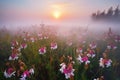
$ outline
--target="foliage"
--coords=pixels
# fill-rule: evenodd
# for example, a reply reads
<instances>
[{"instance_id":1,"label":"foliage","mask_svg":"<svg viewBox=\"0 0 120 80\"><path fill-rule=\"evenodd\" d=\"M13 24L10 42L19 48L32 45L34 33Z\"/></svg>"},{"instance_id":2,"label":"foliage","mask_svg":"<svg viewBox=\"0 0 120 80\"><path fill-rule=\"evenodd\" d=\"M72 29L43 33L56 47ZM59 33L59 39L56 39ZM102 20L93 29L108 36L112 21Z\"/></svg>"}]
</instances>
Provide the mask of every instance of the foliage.
<instances>
[{"instance_id":1,"label":"foliage","mask_svg":"<svg viewBox=\"0 0 120 80\"><path fill-rule=\"evenodd\" d=\"M21 31L21 34L11 35L8 31L4 31L4 34L1 30L0 39L0 65L1 63L0 70L0 80L16 80L20 79L22 74L27 70L34 69L34 74L31 75L25 78L28 80L66 80L65 75L63 75L67 73L61 73L60 70L61 66L60 65L61 63L65 63L67 67L64 69L69 68L75 69L74 74L74 76L69 76L71 77L67 80L94 80L98 78L101 80L101 79L106 80L115 80L119 79L120 73L119 74L120 67L119 69L120 63L119 64L120 57L119 59L120 53L120 44L119 46L120 40L120 36L116 34L112 33L112 32L109 28L109 31L104 34L98 36L93 33L92 32L83 30L75 32L71 32L69 35L65 34L64 33L64 37L57 33L57 30L50 30L46 28L41 27L39 32L29 32ZM8 78L5 78L4 73L5 69L6 71L10 68L14 68L12 69L17 72L12 76ZM104 59L103 63L104 67L100 67L100 58ZM40 54L39 52L39 48L40 50L43 46L45 51L46 52L41 51L44 53ZM90 63L86 63L86 60L83 60L86 56ZM107 63L108 63L108 59L112 60L112 63L108 65ZM80 56L82 61L78 61L78 56ZM52 47L56 47L55 48L51 48L51 44L52 42ZM96 56L92 57L91 57L94 53L95 55ZM12 58L12 54L16 56ZM109 66L107 68L106 65L107 65ZM19 58L14 58L17 57ZM71 66L68 65L70 64Z\"/></svg>"}]
</instances>

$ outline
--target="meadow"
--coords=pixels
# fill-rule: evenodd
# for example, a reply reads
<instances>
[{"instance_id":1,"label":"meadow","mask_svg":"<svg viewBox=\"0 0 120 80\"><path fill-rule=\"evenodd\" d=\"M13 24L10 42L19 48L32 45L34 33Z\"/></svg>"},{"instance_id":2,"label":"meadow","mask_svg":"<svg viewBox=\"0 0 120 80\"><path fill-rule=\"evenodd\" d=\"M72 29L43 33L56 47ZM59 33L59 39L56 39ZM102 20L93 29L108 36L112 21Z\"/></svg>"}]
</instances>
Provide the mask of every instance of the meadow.
<instances>
[{"instance_id":1,"label":"meadow","mask_svg":"<svg viewBox=\"0 0 120 80\"><path fill-rule=\"evenodd\" d=\"M19 29L13 32L5 28L1 29L0 30L0 80L120 80L120 35L116 32L115 32L110 28L105 31L107 32L99 32L97 33L86 28L75 28L68 31L59 31L57 28L53 27L47 27L43 25L37 28L33 27L29 30L21 29Z\"/></svg>"}]
</instances>

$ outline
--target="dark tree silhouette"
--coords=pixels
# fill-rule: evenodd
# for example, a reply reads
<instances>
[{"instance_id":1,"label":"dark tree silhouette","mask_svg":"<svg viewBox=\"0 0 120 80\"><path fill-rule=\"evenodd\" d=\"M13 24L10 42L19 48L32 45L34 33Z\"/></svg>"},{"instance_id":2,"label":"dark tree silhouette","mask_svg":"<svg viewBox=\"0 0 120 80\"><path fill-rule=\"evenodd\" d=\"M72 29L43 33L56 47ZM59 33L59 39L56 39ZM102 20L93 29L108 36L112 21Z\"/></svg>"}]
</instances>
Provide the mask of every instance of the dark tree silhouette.
<instances>
[{"instance_id":1,"label":"dark tree silhouette","mask_svg":"<svg viewBox=\"0 0 120 80\"><path fill-rule=\"evenodd\" d=\"M111 21L115 20L120 21L120 13L119 4L114 10L113 7L110 7L106 12L105 10L102 12L99 11L99 10L95 13L92 14L92 18L95 19L99 19L97 20L101 19L108 20L113 20Z\"/></svg>"},{"instance_id":2,"label":"dark tree silhouette","mask_svg":"<svg viewBox=\"0 0 120 80\"><path fill-rule=\"evenodd\" d=\"M114 11L113 12L113 7L111 7L108 9L107 16L110 17L112 16Z\"/></svg>"},{"instance_id":3,"label":"dark tree silhouette","mask_svg":"<svg viewBox=\"0 0 120 80\"><path fill-rule=\"evenodd\" d=\"M120 14L119 5L118 5L115 10L114 12L114 16L118 17Z\"/></svg>"}]
</instances>

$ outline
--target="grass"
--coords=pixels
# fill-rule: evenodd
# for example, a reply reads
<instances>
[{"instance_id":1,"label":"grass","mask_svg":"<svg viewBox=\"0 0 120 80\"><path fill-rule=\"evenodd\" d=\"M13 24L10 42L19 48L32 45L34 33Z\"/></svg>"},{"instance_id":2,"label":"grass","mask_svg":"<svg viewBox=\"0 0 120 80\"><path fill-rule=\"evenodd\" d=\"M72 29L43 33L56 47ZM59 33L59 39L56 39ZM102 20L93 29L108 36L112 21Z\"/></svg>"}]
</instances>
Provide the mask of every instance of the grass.
<instances>
[{"instance_id":1,"label":"grass","mask_svg":"<svg viewBox=\"0 0 120 80\"><path fill-rule=\"evenodd\" d=\"M20 66L19 65L19 60L21 60L25 65L24 70L27 70L34 66L35 73L29 77L27 77L27 80L66 80L64 74L61 73L59 69L60 69L60 64L63 62L68 63L66 64L70 63L68 56L72 57L72 61L74 61L73 68L75 69L74 76L67 80L92 80L95 78L99 78L104 75L104 79L107 80L120 80L119 76L120 76L119 70L120 70L119 66L120 66L119 60L120 60L119 55L120 57L120 43L119 45L120 42L115 42L114 40L114 36L110 37L111 36L107 36L107 39L104 40L103 36L104 34L98 36L88 31L86 32L82 31L78 31L74 33L69 34L69 36L63 37L60 35L58 35L54 34L58 32L54 31L47 31L46 27L45 29L41 28L40 31L43 35L42 36L43 38L47 36L50 38L46 39L40 39L38 35L36 35L40 32L30 32L30 36L26 36L27 32L13 35L8 32L10 31L7 30L3 32L1 29L0 34L0 65L1 63L0 70L0 80L20 80L18 79L22 76L17 76L17 72L16 75L10 78L5 78L3 74L5 72L3 71L7 69L6 63L8 63L17 71L19 71ZM93 58L89 58L90 62L90 64L86 65L83 63L80 64L77 58L79 54L76 51L77 48L82 47L84 53L85 52L86 52L89 47L90 49L89 44L94 41L97 45L97 48L93 49L95 52L96 56ZM12 52L11 45L11 41L14 41L12 40L18 41L19 45L16 46L19 47L22 42L23 44L23 42L27 44L27 48L21 50L19 53L21 53L18 60L14 60L12 61L8 60L8 59ZM107 68L101 68L99 65L99 59L102 57L104 57L103 53L106 53L107 57L113 61L111 66ZM117 45L117 49L115 50L112 49L110 50L107 49L107 44L109 43L115 43L113 44ZM51 42L56 42L58 47L57 49L53 50L50 49L50 46ZM39 48L46 46L46 53L44 54L39 54ZM35 40L35 42L31 42L29 37L33 37ZM71 47L67 44L66 43L70 40L72 43ZM85 42L87 43L82 43L83 40L87 41ZM24 40L24 38L27 38L27 41ZM84 36L83 33L86 33Z\"/></svg>"}]
</instances>

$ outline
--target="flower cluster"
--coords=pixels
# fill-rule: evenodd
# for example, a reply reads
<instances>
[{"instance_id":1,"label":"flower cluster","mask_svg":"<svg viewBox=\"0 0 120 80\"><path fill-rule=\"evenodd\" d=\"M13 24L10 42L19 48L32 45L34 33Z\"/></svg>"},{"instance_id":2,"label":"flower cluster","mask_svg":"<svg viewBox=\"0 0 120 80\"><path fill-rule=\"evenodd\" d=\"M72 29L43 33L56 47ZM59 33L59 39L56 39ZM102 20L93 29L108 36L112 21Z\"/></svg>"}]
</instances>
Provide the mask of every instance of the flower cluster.
<instances>
[{"instance_id":1,"label":"flower cluster","mask_svg":"<svg viewBox=\"0 0 120 80\"><path fill-rule=\"evenodd\" d=\"M96 55L94 50L88 49L87 50L87 55L88 57L92 57L92 58L96 56L94 55Z\"/></svg>"},{"instance_id":2,"label":"flower cluster","mask_svg":"<svg viewBox=\"0 0 120 80\"><path fill-rule=\"evenodd\" d=\"M39 48L39 54L45 54L46 52L46 47L43 47ZM53 43L53 41L50 45L50 48L53 50L57 49L58 45L57 47L57 43Z\"/></svg>"},{"instance_id":3,"label":"flower cluster","mask_svg":"<svg viewBox=\"0 0 120 80\"><path fill-rule=\"evenodd\" d=\"M25 42L21 43L17 43L19 42L15 40L10 43L12 44L11 47L12 52L11 55L10 55L8 60L12 61L11 60L14 62L12 63L8 63L6 64L6 68L4 72L5 79L6 78L10 78L14 76L20 76L21 74L21 76L20 80L26 80L26 76L27 77L33 74L34 74L34 69L32 68L28 71L26 68L26 66L24 62L19 59L19 58L21 55L21 49L26 49L27 48L27 44ZM16 66L17 65L19 66Z\"/></svg>"},{"instance_id":4,"label":"flower cluster","mask_svg":"<svg viewBox=\"0 0 120 80\"><path fill-rule=\"evenodd\" d=\"M113 49L113 50L118 49L116 48L118 47L113 44L108 44L107 47L107 49L110 49L108 50Z\"/></svg>"},{"instance_id":5,"label":"flower cluster","mask_svg":"<svg viewBox=\"0 0 120 80\"><path fill-rule=\"evenodd\" d=\"M71 78L71 76L75 76L74 75L75 68L74 70L73 67L72 63L69 63L67 66L65 63L61 63L60 66L61 66L60 71L60 72L64 74L66 79Z\"/></svg>"},{"instance_id":6,"label":"flower cluster","mask_svg":"<svg viewBox=\"0 0 120 80\"><path fill-rule=\"evenodd\" d=\"M22 41L16 40L12 41L11 44L11 53L8 60L11 62L11 65L8 65L5 70L4 72L4 76L7 78L11 78L11 77L15 76L19 77L20 80L25 80L29 78L35 73L34 71L34 67L31 68L26 65L24 61L26 58L26 55L29 60L29 57L27 56L27 51L25 50L30 50L31 48L31 53L34 53L35 55L35 56L29 55L31 59L31 56L34 58L37 56L36 53L42 55L39 61L39 58L32 61L30 59L28 64L31 65L31 62L33 63L35 61L39 64L43 64L42 67L47 65L47 69L50 65L50 68L54 66L54 61L55 59L55 64L60 62L60 69L57 68L65 77L66 79L73 78L75 70L76 70L77 73L80 70L74 68L72 59L75 59L76 63L80 62L78 63L81 63L76 65L79 67L81 67L81 65L85 65L89 71L88 65L90 65L90 69L92 67L94 67L93 63L99 61L99 66L96 67L100 68L98 67L103 67L99 69L106 69L105 67L109 68L112 64L112 61L108 55L107 53L108 53L113 50L117 49L116 42L119 42L119 36L116 36L115 39L108 41L107 40L109 38L111 39L114 35L110 33L109 36L107 34L107 38L104 42L110 43L111 44L105 45L100 44L96 42L100 40L100 39L91 40L87 42L87 39L84 38L87 36L86 32L81 35L76 36L73 35L72 37L76 37L77 36L77 40L76 38L75 41L71 40L71 38L70 37L70 42L67 38L64 43L64 40L62 44L62 45L58 46L60 45L56 41L59 39L55 37L59 35L54 34L54 36L48 36L52 34L53 33L49 34L49 35L44 32L43 33L41 32L36 35L34 34L28 34L27 32ZM102 58L98 57L101 56L101 50L99 53L99 50L103 48L105 47L107 46L107 50L106 48ZM54 53L53 49L57 53L57 51L59 51L58 53L66 52L68 52L61 57L63 58L59 57L63 54L50 54L53 52ZM102 80L100 79L102 78L97 78L93 80ZM23 58L24 54L25 54L25 59ZM50 53L49 52L51 53L48 55L45 53ZM45 60L50 60L50 62L48 61ZM101 46L105 46L103 47L101 48ZM66 43L66 45L63 44ZM66 55L67 57L67 58L65 57ZM52 68L51 68L51 72L52 70ZM48 40L48 45L47 43ZM61 47L60 49L58 48ZM45 54L45 56L42 56L44 55ZM76 60L77 57L77 62ZM91 71L92 73L92 68ZM22 54L23 56L21 56ZM45 61L45 65L44 63ZM56 69L56 65L55 67ZM93 77L91 78L93 79ZM44 80L46 80L45 78ZM36 36L33 36L34 35ZM54 40L55 39L57 40ZM66 41L67 40L69 41ZM94 73L94 70L93 71Z\"/></svg>"},{"instance_id":7,"label":"flower cluster","mask_svg":"<svg viewBox=\"0 0 120 80\"><path fill-rule=\"evenodd\" d=\"M29 70L25 70L21 76L20 80L26 80L27 77L31 77L29 76L34 74L34 69L32 68Z\"/></svg>"},{"instance_id":8,"label":"flower cluster","mask_svg":"<svg viewBox=\"0 0 120 80\"><path fill-rule=\"evenodd\" d=\"M104 68L106 65L106 67L110 67L112 62L112 61L113 60L109 59L100 58L99 63L100 67Z\"/></svg>"},{"instance_id":9,"label":"flower cluster","mask_svg":"<svg viewBox=\"0 0 120 80\"><path fill-rule=\"evenodd\" d=\"M120 42L120 35L116 35L114 39L116 43L117 42Z\"/></svg>"},{"instance_id":10,"label":"flower cluster","mask_svg":"<svg viewBox=\"0 0 120 80\"><path fill-rule=\"evenodd\" d=\"M98 45L94 42L91 42L89 45L89 46L91 49L95 49L97 46Z\"/></svg>"},{"instance_id":11,"label":"flower cluster","mask_svg":"<svg viewBox=\"0 0 120 80\"><path fill-rule=\"evenodd\" d=\"M78 59L80 63L86 62L85 63L86 65L90 63L91 62L87 59L89 59L88 56L83 56L79 55L77 59L77 61Z\"/></svg>"},{"instance_id":12,"label":"flower cluster","mask_svg":"<svg viewBox=\"0 0 120 80\"><path fill-rule=\"evenodd\" d=\"M22 80L26 80L27 77L29 77L34 74L34 67L33 67L28 70L24 67L26 67L25 63L20 60L18 60L18 66L19 67L15 68L15 64L13 68L13 64L7 63L6 66L7 67L4 72L5 79L6 78L10 78L16 76L22 77L19 79ZM19 68L19 69L18 70L18 68ZM21 75L21 73L22 73L22 74Z\"/></svg>"},{"instance_id":13,"label":"flower cluster","mask_svg":"<svg viewBox=\"0 0 120 80\"><path fill-rule=\"evenodd\" d=\"M18 47L19 43L17 41L13 41L12 43L11 50L12 48L12 53L9 57L9 60L17 60L20 52L20 48Z\"/></svg>"},{"instance_id":14,"label":"flower cluster","mask_svg":"<svg viewBox=\"0 0 120 80\"><path fill-rule=\"evenodd\" d=\"M88 48L84 53L82 48L79 48L75 51L78 53L79 53L77 60L81 63L85 63L86 65L90 63L89 57L90 58L94 58L95 56L96 55L94 50L90 48Z\"/></svg>"}]
</instances>

